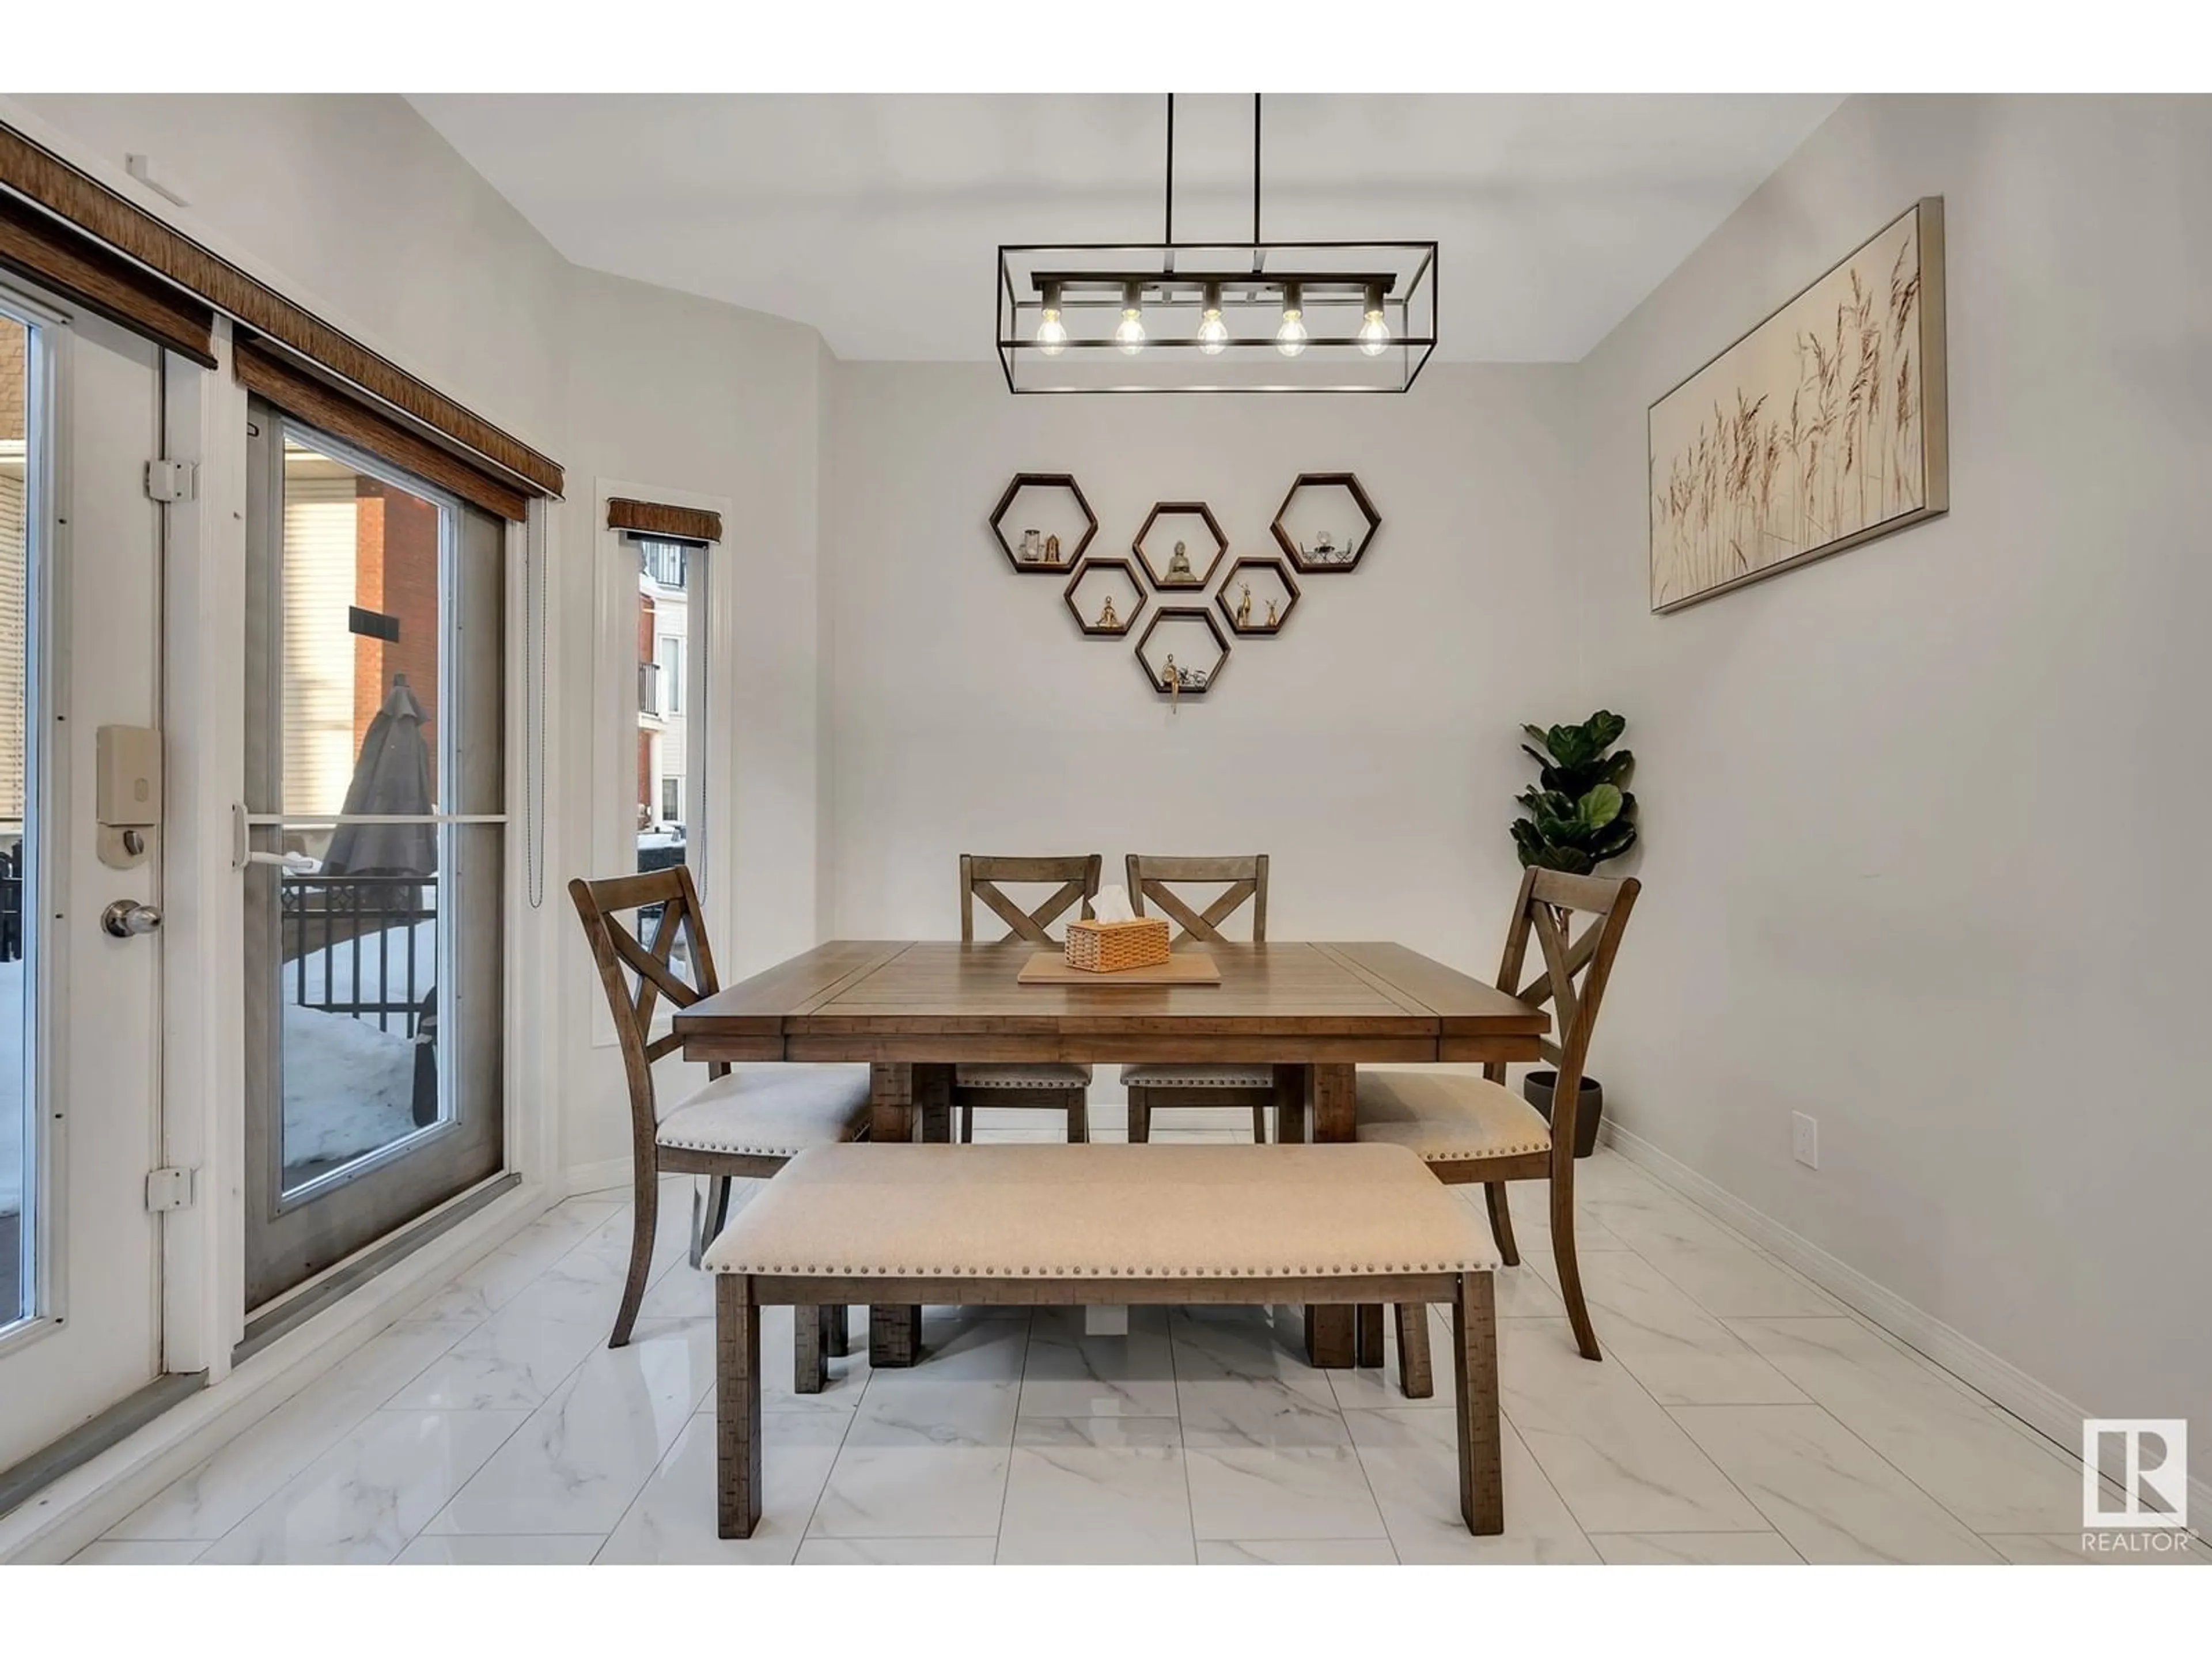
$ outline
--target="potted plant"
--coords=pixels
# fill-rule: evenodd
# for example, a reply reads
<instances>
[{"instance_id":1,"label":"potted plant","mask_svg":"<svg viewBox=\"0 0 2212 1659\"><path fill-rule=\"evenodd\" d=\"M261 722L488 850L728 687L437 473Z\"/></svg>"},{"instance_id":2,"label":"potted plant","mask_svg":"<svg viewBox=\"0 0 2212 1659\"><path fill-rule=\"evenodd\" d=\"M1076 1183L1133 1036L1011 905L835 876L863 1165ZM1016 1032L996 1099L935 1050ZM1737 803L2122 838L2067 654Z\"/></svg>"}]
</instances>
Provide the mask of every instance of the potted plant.
<instances>
[{"instance_id":1,"label":"potted plant","mask_svg":"<svg viewBox=\"0 0 2212 1659\"><path fill-rule=\"evenodd\" d=\"M1636 799L1624 787L1632 774L1635 758L1628 750L1608 752L1625 731L1626 720L1611 711L1601 710L1579 725L1522 728L1534 743L1522 747L1540 766L1539 780L1516 798L1527 814L1510 825L1521 864L1582 875L1627 852L1638 840ZM1601 1085L1586 1073L1580 1081L1576 1116L1575 1157L1588 1158L1595 1148L1603 1103ZM1523 1096L1550 1122L1557 1073L1537 1069L1523 1079Z\"/></svg>"}]
</instances>

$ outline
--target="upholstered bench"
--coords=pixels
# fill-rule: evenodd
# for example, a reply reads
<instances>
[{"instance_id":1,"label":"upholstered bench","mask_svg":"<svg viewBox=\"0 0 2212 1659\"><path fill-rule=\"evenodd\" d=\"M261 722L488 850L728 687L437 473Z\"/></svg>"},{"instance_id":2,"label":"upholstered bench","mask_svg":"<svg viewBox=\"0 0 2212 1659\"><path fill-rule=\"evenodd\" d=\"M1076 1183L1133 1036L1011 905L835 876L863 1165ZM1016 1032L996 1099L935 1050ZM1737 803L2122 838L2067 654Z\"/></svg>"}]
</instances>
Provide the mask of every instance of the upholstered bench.
<instances>
[{"instance_id":1,"label":"upholstered bench","mask_svg":"<svg viewBox=\"0 0 2212 1659\"><path fill-rule=\"evenodd\" d=\"M1471 1532L1495 1534L1504 1528L1492 1269L1498 1257L1482 1223L1442 1188L1413 1152L1391 1146L1011 1145L958 1146L854 1144L811 1148L795 1156L712 1244L703 1263L717 1278L718 1529L723 1538L750 1536L762 1510L760 1307L870 1304L1451 1304L1462 1514ZM817 1322L799 1316L801 1342Z\"/></svg>"}]
</instances>

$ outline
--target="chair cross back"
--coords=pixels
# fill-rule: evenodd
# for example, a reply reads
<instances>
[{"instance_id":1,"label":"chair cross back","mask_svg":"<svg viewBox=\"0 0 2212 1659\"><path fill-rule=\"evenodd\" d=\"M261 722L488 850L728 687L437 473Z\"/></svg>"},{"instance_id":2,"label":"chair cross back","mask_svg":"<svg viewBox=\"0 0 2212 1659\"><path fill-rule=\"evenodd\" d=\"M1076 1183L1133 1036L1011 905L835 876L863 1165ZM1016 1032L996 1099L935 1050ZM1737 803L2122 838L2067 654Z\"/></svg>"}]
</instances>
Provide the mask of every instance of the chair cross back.
<instances>
[{"instance_id":1,"label":"chair cross back","mask_svg":"<svg viewBox=\"0 0 2212 1659\"><path fill-rule=\"evenodd\" d=\"M975 902L979 899L1009 928L1006 938L1050 947L1054 943L1048 931L1071 907L1079 904L1079 917L1090 920L1100 882L1103 858L1097 854L1060 857L1013 857L963 854L960 860L962 941L975 940ZM1026 909L1000 890L999 883L1059 884L1035 908Z\"/></svg>"},{"instance_id":2,"label":"chair cross back","mask_svg":"<svg viewBox=\"0 0 2212 1659\"><path fill-rule=\"evenodd\" d=\"M1497 981L1498 988L1533 1006L1555 1005L1559 1040L1541 1039L1543 1056L1561 1072L1561 1086L1579 1082L1595 1018L1618 946L1641 884L1632 878L1607 878L1534 868L1525 871ZM1532 936L1542 963L1541 971L1524 986L1520 982ZM1504 1081L1504 1066L1490 1064L1484 1073L1493 1081ZM1577 912L1590 918L1577 936L1572 930Z\"/></svg>"},{"instance_id":3,"label":"chair cross back","mask_svg":"<svg viewBox=\"0 0 2212 1659\"><path fill-rule=\"evenodd\" d=\"M1180 927L1175 943L1190 939L1224 943L1220 927L1248 902L1251 904L1252 941L1264 944L1269 862L1267 854L1231 857L1180 857L1129 854L1126 860L1127 887L1134 913L1142 917L1150 902ZM1228 884L1201 912L1174 890L1174 884Z\"/></svg>"},{"instance_id":4,"label":"chair cross back","mask_svg":"<svg viewBox=\"0 0 2212 1659\"><path fill-rule=\"evenodd\" d=\"M649 1037L653 1016L662 996L676 1007L688 1007L720 988L700 911L697 895L689 869L678 865L666 870L595 881L572 879L568 889L589 940L623 1048L636 1052L648 1066L680 1048L680 1038L672 1030L656 1040ZM671 958L679 940L687 942L696 983L688 982L672 965ZM619 920L621 912L640 911L639 927L634 931ZM642 913L657 908L659 913L647 939Z\"/></svg>"}]
</instances>

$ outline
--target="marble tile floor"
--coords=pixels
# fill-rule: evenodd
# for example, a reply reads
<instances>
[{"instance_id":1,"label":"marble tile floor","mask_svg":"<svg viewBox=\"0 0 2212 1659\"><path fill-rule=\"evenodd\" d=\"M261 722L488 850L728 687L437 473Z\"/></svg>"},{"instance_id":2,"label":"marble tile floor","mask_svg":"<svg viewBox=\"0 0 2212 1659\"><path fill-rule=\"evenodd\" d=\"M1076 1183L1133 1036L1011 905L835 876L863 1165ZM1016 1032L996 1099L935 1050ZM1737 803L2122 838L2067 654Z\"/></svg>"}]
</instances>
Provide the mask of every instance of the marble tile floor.
<instances>
[{"instance_id":1,"label":"marble tile floor","mask_svg":"<svg viewBox=\"0 0 2212 1659\"><path fill-rule=\"evenodd\" d=\"M473 1265L79 1554L80 1562L1067 1564L2078 1562L2079 1466L2058 1449L1609 1151L1581 1166L1583 1276L1607 1359L1593 1365L1575 1355L1556 1285L1540 1187L1512 1189L1523 1265L1499 1275L1507 1533L1475 1540L1459 1525L1448 1396L1405 1401L1394 1370L1321 1373L1304 1364L1291 1309L1136 1309L1127 1337L1087 1337L1079 1310L927 1310L922 1366L872 1374L858 1309L855 1347L821 1396L792 1395L789 1310L768 1313L764 1521L748 1541L714 1536L711 1287L684 1261L690 1183L669 1183L653 1284L630 1346L605 1347L626 1262L629 1208L621 1191L573 1197ZM1050 1136L1018 1122L980 1130L983 1139Z\"/></svg>"}]
</instances>

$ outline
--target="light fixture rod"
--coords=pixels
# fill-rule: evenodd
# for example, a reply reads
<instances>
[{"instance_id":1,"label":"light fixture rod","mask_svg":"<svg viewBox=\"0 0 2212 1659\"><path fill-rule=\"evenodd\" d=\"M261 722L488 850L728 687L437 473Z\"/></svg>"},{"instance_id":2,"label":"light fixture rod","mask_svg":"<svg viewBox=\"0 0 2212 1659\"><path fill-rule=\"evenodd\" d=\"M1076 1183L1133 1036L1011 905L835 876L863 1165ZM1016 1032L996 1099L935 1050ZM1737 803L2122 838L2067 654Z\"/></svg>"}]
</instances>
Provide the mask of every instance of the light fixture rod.
<instances>
[{"instance_id":1,"label":"light fixture rod","mask_svg":"<svg viewBox=\"0 0 2212 1659\"><path fill-rule=\"evenodd\" d=\"M1167 95L1165 185L1165 232L1164 241L1170 246L1174 243L1173 225L1173 167L1175 110L1175 95L1171 93Z\"/></svg>"},{"instance_id":2,"label":"light fixture rod","mask_svg":"<svg viewBox=\"0 0 2212 1659\"><path fill-rule=\"evenodd\" d=\"M1253 214L1253 242L1255 246L1261 243L1261 94L1255 93L1254 117Z\"/></svg>"}]
</instances>

